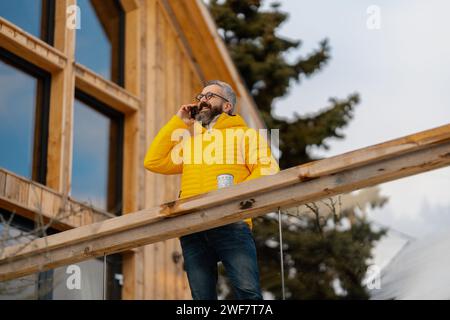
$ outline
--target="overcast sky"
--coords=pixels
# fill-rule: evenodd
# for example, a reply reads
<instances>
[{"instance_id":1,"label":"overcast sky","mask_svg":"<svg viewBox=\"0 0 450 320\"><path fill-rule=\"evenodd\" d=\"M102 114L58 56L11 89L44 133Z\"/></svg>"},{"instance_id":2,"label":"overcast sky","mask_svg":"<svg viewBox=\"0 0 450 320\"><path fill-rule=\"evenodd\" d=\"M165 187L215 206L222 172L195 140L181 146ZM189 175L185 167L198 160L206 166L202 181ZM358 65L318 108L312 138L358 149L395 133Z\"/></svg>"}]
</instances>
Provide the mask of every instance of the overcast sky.
<instances>
[{"instance_id":1,"label":"overcast sky","mask_svg":"<svg viewBox=\"0 0 450 320\"><path fill-rule=\"evenodd\" d=\"M450 2L443 0L426 1L412 0L381 1L281 0L281 10L290 13L290 18L281 28L279 34L289 38L302 40L302 47L289 55L289 59L307 55L312 49L317 48L320 40L328 37L331 47L331 59L326 67L309 79L304 79L299 85L294 83L288 97L275 101L275 114L291 118L294 111L300 114L313 113L328 105L329 97L344 98L355 91L360 94L361 102L356 108L354 120L343 131L347 137L343 140L329 140L330 151L314 149L314 154L327 157L442 125L450 123L450 20L448 16L450 9ZM419 238L450 225L450 167L388 183L382 185L382 194L389 197L389 202L384 208L371 212L370 216L377 221L414 237ZM377 248L378 262L384 264L402 243L398 234L392 233L390 239L386 239L385 245ZM376 5L380 13L380 29L370 29L366 26L368 19L374 18L373 11L367 13L368 7Z\"/></svg>"}]
</instances>

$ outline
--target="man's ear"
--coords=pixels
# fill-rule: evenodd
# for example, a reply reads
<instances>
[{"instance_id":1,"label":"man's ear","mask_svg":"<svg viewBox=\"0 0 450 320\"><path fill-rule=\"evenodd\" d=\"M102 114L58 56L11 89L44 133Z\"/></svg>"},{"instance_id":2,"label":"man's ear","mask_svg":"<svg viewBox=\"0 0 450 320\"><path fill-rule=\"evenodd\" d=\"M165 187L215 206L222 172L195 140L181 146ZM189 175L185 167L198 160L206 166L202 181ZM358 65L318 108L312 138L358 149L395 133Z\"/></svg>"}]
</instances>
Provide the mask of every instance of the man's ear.
<instances>
[{"instance_id":1,"label":"man's ear","mask_svg":"<svg viewBox=\"0 0 450 320\"><path fill-rule=\"evenodd\" d=\"M226 102L223 107L223 112L230 114L230 113L232 109L232 105L230 104L232 103Z\"/></svg>"}]
</instances>

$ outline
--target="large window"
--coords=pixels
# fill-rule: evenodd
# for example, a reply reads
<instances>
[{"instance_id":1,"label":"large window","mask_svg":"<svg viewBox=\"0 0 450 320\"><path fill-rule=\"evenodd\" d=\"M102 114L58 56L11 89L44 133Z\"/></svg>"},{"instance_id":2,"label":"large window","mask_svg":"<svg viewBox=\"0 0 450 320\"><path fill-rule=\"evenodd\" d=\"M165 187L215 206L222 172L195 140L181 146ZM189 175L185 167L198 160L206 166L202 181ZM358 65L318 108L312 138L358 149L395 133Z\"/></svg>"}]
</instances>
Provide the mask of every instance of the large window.
<instances>
[{"instance_id":1,"label":"large window","mask_svg":"<svg viewBox=\"0 0 450 320\"><path fill-rule=\"evenodd\" d=\"M0 215L1 219L0 224L0 239L2 239L0 246L3 248L7 246L23 243L28 243L37 237L29 232L34 229L34 225L32 221L18 216L13 216L7 211L0 209ZM29 300L38 298L38 292L39 274L34 274L7 281L0 282L0 300L10 299L13 300Z\"/></svg>"},{"instance_id":2,"label":"large window","mask_svg":"<svg viewBox=\"0 0 450 320\"><path fill-rule=\"evenodd\" d=\"M76 37L76 60L107 79L123 86L124 80L123 67L124 69L124 34L125 14L118 0L78 0L77 3L80 9L80 29L77 30Z\"/></svg>"},{"instance_id":3,"label":"large window","mask_svg":"<svg viewBox=\"0 0 450 320\"><path fill-rule=\"evenodd\" d=\"M0 117L1 121L0 130L0 166L23 176L45 184L46 166L46 150L48 131L49 98L50 86L50 75L25 61L0 48Z\"/></svg>"},{"instance_id":4,"label":"large window","mask_svg":"<svg viewBox=\"0 0 450 320\"><path fill-rule=\"evenodd\" d=\"M51 44L53 43L54 13L55 4L54 0L13 0L15 1L2 0L0 3L0 16L22 28L29 33Z\"/></svg>"},{"instance_id":5,"label":"large window","mask_svg":"<svg viewBox=\"0 0 450 320\"><path fill-rule=\"evenodd\" d=\"M71 193L75 199L87 202L99 208L115 214L120 214L122 209L121 200L122 180L123 118L122 114L104 105L95 99L77 90L74 107L73 152L72 188Z\"/></svg>"}]
</instances>

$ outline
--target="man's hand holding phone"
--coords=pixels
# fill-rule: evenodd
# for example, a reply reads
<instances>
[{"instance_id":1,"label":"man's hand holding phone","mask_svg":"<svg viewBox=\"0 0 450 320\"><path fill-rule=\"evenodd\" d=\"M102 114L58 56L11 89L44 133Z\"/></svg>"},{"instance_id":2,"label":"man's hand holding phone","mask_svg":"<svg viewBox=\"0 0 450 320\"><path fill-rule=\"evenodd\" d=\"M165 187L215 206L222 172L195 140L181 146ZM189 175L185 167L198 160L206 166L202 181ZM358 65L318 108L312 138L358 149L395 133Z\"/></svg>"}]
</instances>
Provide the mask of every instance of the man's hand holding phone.
<instances>
[{"instance_id":1,"label":"man's hand holding phone","mask_svg":"<svg viewBox=\"0 0 450 320\"><path fill-rule=\"evenodd\" d=\"M199 108L197 104L186 104L181 106L177 113L177 116L181 118L186 124L186 125L191 126L195 121L195 117L196 113L198 113Z\"/></svg>"}]
</instances>

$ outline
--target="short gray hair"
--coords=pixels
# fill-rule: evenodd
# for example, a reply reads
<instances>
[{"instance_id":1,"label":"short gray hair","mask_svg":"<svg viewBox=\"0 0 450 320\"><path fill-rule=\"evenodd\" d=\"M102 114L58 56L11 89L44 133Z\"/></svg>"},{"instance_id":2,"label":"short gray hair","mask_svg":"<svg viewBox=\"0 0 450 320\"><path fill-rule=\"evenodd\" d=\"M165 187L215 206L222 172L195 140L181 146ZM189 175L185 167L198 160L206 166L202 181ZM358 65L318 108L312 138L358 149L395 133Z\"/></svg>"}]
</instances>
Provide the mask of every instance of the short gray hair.
<instances>
[{"instance_id":1,"label":"short gray hair","mask_svg":"<svg viewBox=\"0 0 450 320\"><path fill-rule=\"evenodd\" d=\"M204 87L206 87L212 85L216 85L220 87L221 87L224 97L229 101L232 106L232 108L229 114L233 114L235 109L236 103L237 98L235 93L231 86L229 84L219 80L210 80L205 83Z\"/></svg>"}]
</instances>

